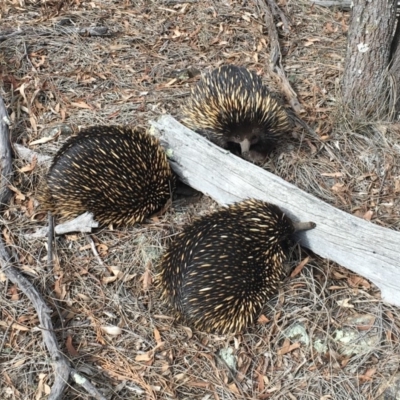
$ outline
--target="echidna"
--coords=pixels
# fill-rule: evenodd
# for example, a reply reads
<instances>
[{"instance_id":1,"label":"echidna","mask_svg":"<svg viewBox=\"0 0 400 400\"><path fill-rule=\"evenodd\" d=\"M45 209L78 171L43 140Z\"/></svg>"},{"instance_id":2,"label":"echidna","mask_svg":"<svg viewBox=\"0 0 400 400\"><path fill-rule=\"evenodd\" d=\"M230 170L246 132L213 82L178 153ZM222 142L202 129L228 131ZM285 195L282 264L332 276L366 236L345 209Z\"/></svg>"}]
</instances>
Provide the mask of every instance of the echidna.
<instances>
[{"instance_id":1,"label":"echidna","mask_svg":"<svg viewBox=\"0 0 400 400\"><path fill-rule=\"evenodd\" d=\"M190 324L202 331L222 334L241 331L245 327L253 323L261 311L266 301L277 292L279 284L285 274L284 264L291 242L292 235L297 231L315 228L315 223L293 223L277 206L257 200L250 199L227 207L200 218L186 227L173 241L160 261L157 280L162 290L162 297L170 302L176 311Z\"/></svg>"},{"instance_id":2,"label":"echidna","mask_svg":"<svg viewBox=\"0 0 400 400\"><path fill-rule=\"evenodd\" d=\"M39 194L39 200L43 210L48 210L64 219L75 217L87 211L92 212L96 221L102 224L126 225L143 222L144 218L161 210L170 198L175 184L175 179L165 153L157 139L141 128L132 128L120 126L93 126L83 130L76 136L70 137L57 153L48 172L44 186Z\"/></svg>"},{"instance_id":3,"label":"echidna","mask_svg":"<svg viewBox=\"0 0 400 400\"><path fill-rule=\"evenodd\" d=\"M232 65L224 65L205 75L194 87L188 105L183 108L184 116L182 122L188 127L207 137L216 144L230 150L233 143L240 144L241 155L245 155L254 148L256 152L268 153L282 136L288 131L291 125L287 111L269 92L268 88L263 84L261 78L253 72L245 68Z\"/></svg>"}]
</instances>

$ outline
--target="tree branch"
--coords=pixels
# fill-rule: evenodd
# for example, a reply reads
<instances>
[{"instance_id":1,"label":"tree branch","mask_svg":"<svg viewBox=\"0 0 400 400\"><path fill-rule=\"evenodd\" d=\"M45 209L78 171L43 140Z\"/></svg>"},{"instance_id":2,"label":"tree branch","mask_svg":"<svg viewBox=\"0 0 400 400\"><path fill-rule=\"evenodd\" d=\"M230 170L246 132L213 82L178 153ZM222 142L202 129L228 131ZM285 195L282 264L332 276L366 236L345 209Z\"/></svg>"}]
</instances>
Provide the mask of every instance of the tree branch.
<instances>
[{"instance_id":1,"label":"tree branch","mask_svg":"<svg viewBox=\"0 0 400 400\"><path fill-rule=\"evenodd\" d=\"M89 382L70 367L69 363L60 350L53 329L51 318L51 311L47 306L42 297L30 281L17 270L12 264L12 259L5 245L2 237L0 235L0 266L5 276L19 288L31 302L37 313L44 342L52 360L54 371L54 381L48 399L51 400L58 400L63 398L63 393L70 377L85 389L92 396L99 400L105 400L105 397ZM0 95L0 165L1 169L0 196L0 203L4 205L7 203L10 197L10 192L8 186L12 177L12 155L8 124L8 115L3 100ZM49 246L50 253L52 244L50 241ZM14 262L18 265L18 259Z\"/></svg>"},{"instance_id":2,"label":"tree branch","mask_svg":"<svg viewBox=\"0 0 400 400\"><path fill-rule=\"evenodd\" d=\"M5 204L7 204L12 194L11 190L9 188L9 184L13 181L12 158L12 151L10 139L9 126L10 122L6 108L3 100L0 96L0 170L1 174L0 189L0 205L1 209Z\"/></svg>"},{"instance_id":3,"label":"tree branch","mask_svg":"<svg viewBox=\"0 0 400 400\"><path fill-rule=\"evenodd\" d=\"M288 100L290 105L296 113L300 113L304 110L298 100L297 95L291 86L285 74L283 67L281 63L282 59L282 55L280 49L278 34L272 13L269 6L266 3L274 4L274 9L279 9L273 0L255 0L258 7L264 14L265 25L268 30L268 34L270 45L270 62L267 66L270 74L272 76L279 82L283 92ZM284 26L289 23L286 18L283 22ZM279 15L283 14L280 10Z\"/></svg>"}]
</instances>

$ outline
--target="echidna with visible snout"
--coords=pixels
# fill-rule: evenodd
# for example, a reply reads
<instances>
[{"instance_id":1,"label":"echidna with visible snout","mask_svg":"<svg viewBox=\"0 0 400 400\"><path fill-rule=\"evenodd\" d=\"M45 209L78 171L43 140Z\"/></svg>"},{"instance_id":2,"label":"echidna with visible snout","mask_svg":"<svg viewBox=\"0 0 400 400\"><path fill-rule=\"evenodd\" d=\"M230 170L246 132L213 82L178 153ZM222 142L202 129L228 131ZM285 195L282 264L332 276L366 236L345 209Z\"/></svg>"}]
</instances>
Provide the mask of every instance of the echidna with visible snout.
<instances>
[{"instance_id":1,"label":"echidna with visible snout","mask_svg":"<svg viewBox=\"0 0 400 400\"><path fill-rule=\"evenodd\" d=\"M161 210L167 203L175 186L175 178L164 151L157 138L147 133L145 129L119 126L93 126L82 130L79 134L68 139L55 156L39 195L39 200L43 210L48 210L64 219L73 218L87 211L93 213L95 220L102 224L128 225L141 222L147 217Z\"/></svg>"},{"instance_id":2,"label":"echidna with visible snout","mask_svg":"<svg viewBox=\"0 0 400 400\"><path fill-rule=\"evenodd\" d=\"M232 149L232 145L240 145L240 153L246 157L251 150L266 155L288 131L291 125L287 110L270 93L268 89L257 74L245 68L232 65L226 65L218 68L205 75L194 87L188 103L183 109L184 117L182 121L189 128L207 137L216 144L227 149Z\"/></svg>"},{"instance_id":3,"label":"echidna with visible snout","mask_svg":"<svg viewBox=\"0 0 400 400\"><path fill-rule=\"evenodd\" d=\"M277 206L257 200L246 200L202 217L184 228L183 232L176 236L159 263L157 279L162 291L162 297L170 302L176 311L190 324L202 331L222 334L241 331L245 327L254 323L266 301L277 292L280 283L285 274L284 264L293 234L299 231L315 228L315 223L293 223Z\"/></svg>"}]
</instances>

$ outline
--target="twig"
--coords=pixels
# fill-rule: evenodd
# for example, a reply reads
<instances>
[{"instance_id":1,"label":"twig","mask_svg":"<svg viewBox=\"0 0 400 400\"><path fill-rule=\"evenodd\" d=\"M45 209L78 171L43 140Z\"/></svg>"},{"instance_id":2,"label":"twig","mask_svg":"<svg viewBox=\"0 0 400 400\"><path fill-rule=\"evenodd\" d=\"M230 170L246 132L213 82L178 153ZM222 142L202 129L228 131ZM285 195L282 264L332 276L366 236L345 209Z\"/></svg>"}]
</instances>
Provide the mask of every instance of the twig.
<instances>
[{"instance_id":1,"label":"twig","mask_svg":"<svg viewBox=\"0 0 400 400\"><path fill-rule=\"evenodd\" d=\"M270 63L267 65L270 73L279 82L291 106L296 113L301 113L303 109L298 100L296 94L285 75L281 62L282 57L279 44L278 35L271 10L265 1L271 2L273 0L255 0L258 7L262 10L264 14L265 26L267 27L270 44Z\"/></svg>"},{"instance_id":2,"label":"twig","mask_svg":"<svg viewBox=\"0 0 400 400\"><path fill-rule=\"evenodd\" d=\"M87 235L87 239L91 247L92 251L96 258L100 266L106 271L107 271L107 268L99 255L94 242L90 235Z\"/></svg>"},{"instance_id":3,"label":"twig","mask_svg":"<svg viewBox=\"0 0 400 400\"><path fill-rule=\"evenodd\" d=\"M48 225L49 223L48 232L48 266L47 264L48 271L51 271L53 267L53 247L54 227L54 219L51 213L52 212L48 212Z\"/></svg>"},{"instance_id":4,"label":"twig","mask_svg":"<svg viewBox=\"0 0 400 400\"><path fill-rule=\"evenodd\" d=\"M267 0L270 8L274 16L279 16L279 18L281 19L283 26L283 30L286 32L284 33L289 33L290 31L290 24L284 12L279 8L274 0Z\"/></svg>"},{"instance_id":5,"label":"twig","mask_svg":"<svg viewBox=\"0 0 400 400\"><path fill-rule=\"evenodd\" d=\"M0 192L0 208L7 204L12 195L12 191L9 189L9 185L13 179L12 160L12 151L10 139L9 128L10 122L6 108L3 100L0 95L0 169L1 173Z\"/></svg>"},{"instance_id":6,"label":"twig","mask_svg":"<svg viewBox=\"0 0 400 400\"><path fill-rule=\"evenodd\" d=\"M70 372L71 377L74 381L85 389L89 395L94 397L95 399L100 400L107 400L87 379L78 373L75 369L71 369L71 374Z\"/></svg>"},{"instance_id":7,"label":"twig","mask_svg":"<svg viewBox=\"0 0 400 400\"><path fill-rule=\"evenodd\" d=\"M55 377L48 400L57 400L61 398L68 380L70 371L68 363L64 356L59 349L57 341L54 334L50 316L51 312L40 295L29 280L20 273L11 264L11 258L4 244L2 239L0 239L0 264L3 271L7 278L17 286L25 294L32 304L37 312L44 341L53 363Z\"/></svg>"},{"instance_id":8,"label":"twig","mask_svg":"<svg viewBox=\"0 0 400 400\"><path fill-rule=\"evenodd\" d=\"M35 72L37 72L36 69L32 63L28 53L26 42L24 40L24 53L22 57L23 58L25 57L32 68Z\"/></svg>"},{"instance_id":9,"label":"twig","mask_svg":"<svg viewBox=\"0 0 400 400\"><path fill-rule=\"evenodd\" d=\"M92 396L100 400L105 400L105 397L98 392L88 381L80 376L75 370L71 369L69 363L60 350L57 341L53 328L51 320L51 311L33 284L12 265L12 258L7 250L2 237L0 235L0 265L1 269L8 279L16 285L22 291L32 304L35 309L38 316L43 339L52 361L54 370L54 382L51 388L48 400L58 400L63 398L63 393L68 382L70 376L87 391ZM0 203L6 204L10 196L10 191L8 188L12 175L12 169L11 146L9 135L8 122L8 115L3 101L0 95L0 156L1 180ZM52 238L52 224L49 222L49 257L48 261L51 266L52 260L52 244L50 239ZM17 265L19 263L16 255L13 256Z\"/></svg>"}]
</instances>

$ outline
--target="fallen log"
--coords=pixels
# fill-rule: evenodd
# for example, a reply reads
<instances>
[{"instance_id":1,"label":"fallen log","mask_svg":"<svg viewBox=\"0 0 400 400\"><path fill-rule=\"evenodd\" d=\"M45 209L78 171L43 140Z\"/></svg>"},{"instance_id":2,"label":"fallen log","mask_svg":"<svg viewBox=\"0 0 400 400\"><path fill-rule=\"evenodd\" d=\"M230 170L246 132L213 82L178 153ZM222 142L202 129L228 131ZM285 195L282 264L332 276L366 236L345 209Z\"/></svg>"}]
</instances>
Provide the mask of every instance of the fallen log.
<instances>
[{"instance_id":1,"label":"fallen log","mask_svg":"<svg viewBox=\"0 0 400 400\"><path fill-rule=\"evenodd\" d=\"M317 225L316 229L300 234L300 243L322 257L327 258L367 278L380 288L383 300L400 307L400 233L389 229L384 228L346 213L331 206L278 177L216 146L201 136L183 126L169 115L161 117L157 122L150 122L170 156L172 168L185 183L211 197L220 204L225 205L251 197L273 203L279 206L296 221L314 221Z\"/></svg>"}]
</instances>

